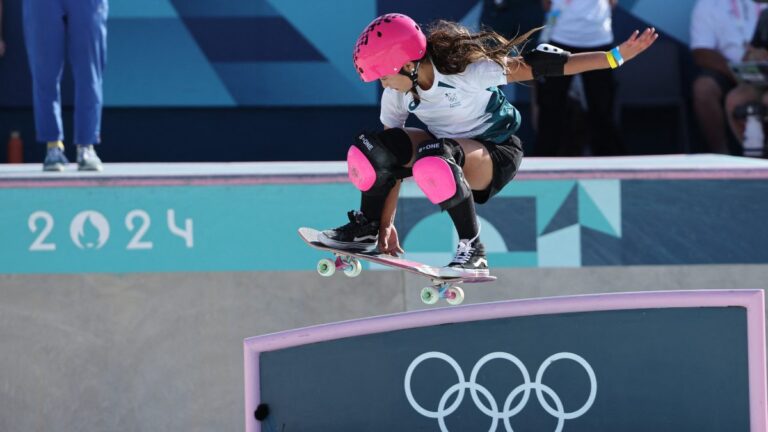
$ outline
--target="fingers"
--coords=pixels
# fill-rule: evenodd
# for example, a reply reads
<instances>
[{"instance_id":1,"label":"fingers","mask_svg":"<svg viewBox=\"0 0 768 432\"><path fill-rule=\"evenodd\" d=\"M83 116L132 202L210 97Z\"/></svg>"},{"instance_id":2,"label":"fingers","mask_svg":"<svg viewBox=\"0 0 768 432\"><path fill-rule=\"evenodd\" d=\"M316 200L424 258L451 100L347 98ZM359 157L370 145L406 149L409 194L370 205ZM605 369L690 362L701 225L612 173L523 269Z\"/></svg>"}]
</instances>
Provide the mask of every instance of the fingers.
<instances>
[{"instance_id":1,"label":"fingers","mask_svg":"<svg viewBox=\"0 0 768 432\"><path fill-rule=\"evenodd\" d=\"M654 42L658 39L658 33L656 33L655 28L648 28L643 34L640 39L641 50L643 50L647 48Z\"/></svg>"},{"instance_id":2,"label":"fingers","mask_svg":"<svg viewBox=\"0 0 768 432\"><path fill-rule=\"evenodd\" d=\"M386 237L384 237L380 235L379 237L378 248L379 246L379 251L386 254L389 254L388 247L389 249L388 243Z\"/></svg>"},{"instance_id":3,"label":"fingers","mask_svg":"<svg viewBox=\"0 0 768 432\"><path fill-rule=\"evenodd\" d=\"M396 242L391 245L390 246L389 241L386 237L380 236L379 245L379 250L381 253L397 257L399 253L403 253L403 251L400 247L398 243Z\"/></svg>"},{"instance_id":4,"label":"fingers","mask_svg":"<svg viewBox=\"0 0 768 432\"><path fill-rule=\"evenodd\" d=\"M379 235L379 242L378 240L379 251L383 254L391 255L396 257L404 252L400 245L396 230L394 226L390 226L390 227L380 230Z\"/></svg>"},{"instance_id":5,"label":"fingers","mask_svg":"<svg viewBox=\"0 0 768 432\"><path fill-rule=\"evenodd\" d=\"M639 42L641 43L654 40L659 37L654 27L647 27L641 34L639 30L635 30L630 36L627 42L631 43L635 42Z\"/></svg>"},{"instance_id":6,"label":"fingers","mask_svg":"<svg viewBox=\"0 0 768 432\"><path fill-rule=\"evenodd\" d=\"M649 43L658 38L658 32L657 34L655 28L651 27L646 29L640 37L641 42L645 43Z\"/></svg>"},{"instance_id":7,"label":"fingers","mask_svg":"<svg viewBox=\"0 0 768 432\"><path fill-rule=\"evenodd\" d=\"M383 253L397 257L397 256L404 253L404 251L398 242L394 241L391 245L387 243L386 246L380 246L380 251Z\"/></svg>"},{"instance_id":8,"label":"fingers","mask_svg":"<svg viewBox=\"0 0 768 432\"><path fill-rule=\"evenodd\" d=\"M653 28L651 33L651 42L656 41L654 40L658 39L659 35L655 30L655 28Z\"/></svg>"},{"instance_id":9,"label":"fingers","mask_svg":"<svg viewBox=\"0 0 768 432\"><path fill-rule=\"evenodd\" d=\"M642 33L638 30L634 31L625 43L621 45L622 54L627 53L624 56L625 60L630 60L645 50L657 40L659 35L656 31L655 27L647 27Z\"/></svg>"},{"instance_id":10,"label":"fingers","mask_svg":"<svg viewBox=\"0 0 768 432\"><path fill-rule=\"evenodd\" d=\"M385 250L381 250L381 252L391 256L398 257L399 255L404 253L403 249L398 246Z\"/></svg>"},{"instance_id":11,"label":"fingers","mask_svg":"<svg viewBox=\"0 0 768 432\"><path fill-rule=\"evenodd\" d=\"M393 238L390 246L388 250L388 253L394 256L397 256L404 253L404 251L400 245L398 238Z\"/></svg>"},{"instance_id":12,"label":"fingers","mask_svg":"<svg viewBox=\"0 0 768 432\"><path fill-rule=\"evenodd\" d=\"M641 38L646 40L650 40L658 36L659 35L655 32L655 28L647 28L643 33L642 37Z\"/></svg>"}]
</instances>

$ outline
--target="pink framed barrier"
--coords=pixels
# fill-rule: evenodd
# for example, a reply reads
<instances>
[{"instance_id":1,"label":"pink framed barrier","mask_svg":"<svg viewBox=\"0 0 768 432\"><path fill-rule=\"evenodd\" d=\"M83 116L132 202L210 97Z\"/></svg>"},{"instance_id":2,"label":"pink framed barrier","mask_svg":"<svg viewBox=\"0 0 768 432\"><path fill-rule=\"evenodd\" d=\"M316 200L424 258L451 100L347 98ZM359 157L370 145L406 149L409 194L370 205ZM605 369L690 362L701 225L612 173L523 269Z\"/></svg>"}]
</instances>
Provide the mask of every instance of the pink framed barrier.
<instances>
[{"instance_id":1,"label":"pink framed barrier","mask_svg":"<svg viewBox=\"0 0 768 432\"><path fill-rule=\"evenodd\" d=\"M292 430L456 430L575 431L620 430L763 431L767 430L765 324L764 294L762 290L711 290L622 293L529 299L417 311L316 326L244 339L245 427L246 432Z\"/></svg>"}]
</instances>

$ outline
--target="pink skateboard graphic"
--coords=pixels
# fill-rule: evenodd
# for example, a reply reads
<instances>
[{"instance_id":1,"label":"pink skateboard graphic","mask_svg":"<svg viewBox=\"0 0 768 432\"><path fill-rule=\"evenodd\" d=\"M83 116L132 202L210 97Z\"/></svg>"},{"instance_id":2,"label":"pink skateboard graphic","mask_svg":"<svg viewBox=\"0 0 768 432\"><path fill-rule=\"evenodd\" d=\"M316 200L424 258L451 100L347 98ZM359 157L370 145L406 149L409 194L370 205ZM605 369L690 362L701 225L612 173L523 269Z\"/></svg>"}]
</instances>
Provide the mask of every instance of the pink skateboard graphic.
<instances>
[{"instance_id":1,"label":"pink skateboard graphic","mask_svg":"<svg viewBox=\"0 0 768 432\"><path fill-rule=\"evenodd\" d=\"M488 282L496 280L496 276L474 276L468 277L442 276L440 268L388 255L381 254L376 251L370 252L358 252L327 247L318 241L319 230L303 227L298 230L300 237L311 247L333 253L336 259L323 258L317 263L317 270L320 275L330 277L339 269L343 271L346 276L357 277L362 271L361 259L386 266L403 270L430 279L432 284L421 290L421 300L426 304L434 304L441 298L445 298L450 305L458 305L464 301L464 290L455 284L462 283L477 283Z\"/></svg>"}]
</instances>

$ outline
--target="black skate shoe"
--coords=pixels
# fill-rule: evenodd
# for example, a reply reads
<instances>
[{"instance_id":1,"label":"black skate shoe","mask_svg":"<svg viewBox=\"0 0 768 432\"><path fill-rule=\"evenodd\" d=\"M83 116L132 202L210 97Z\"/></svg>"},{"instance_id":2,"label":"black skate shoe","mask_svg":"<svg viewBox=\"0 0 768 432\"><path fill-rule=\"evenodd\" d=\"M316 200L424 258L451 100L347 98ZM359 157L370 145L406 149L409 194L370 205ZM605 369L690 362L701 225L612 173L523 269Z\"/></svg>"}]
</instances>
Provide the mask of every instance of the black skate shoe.
<instances>
[{"instance_id":1,"label":"black skate shoe","mask_svg":"<svg viewBox=\"0 0 768 432\"><path fill-rule=\"evenodd\" d=\"M455 276L459 277L468 276L489 276L489 270L484 245L478 240L460 240L458 244L456 254L451 263L441 269L441 276Z\"/></svg>"},{"instance_id":2,"label":"black skate shoe","mask_svg":"<svg viewBox=\"0 0 768 432\"><path fill-rule=\"evenodd\" d=\"M379 221L369 222L361 212L355 211L349 211L348 215L350 223L334 229L322 231L318 236L318 240L323 244L329 247L347 250L370 252L376 249L378 243L379 225Z\"/></svg>"}]
</instances>

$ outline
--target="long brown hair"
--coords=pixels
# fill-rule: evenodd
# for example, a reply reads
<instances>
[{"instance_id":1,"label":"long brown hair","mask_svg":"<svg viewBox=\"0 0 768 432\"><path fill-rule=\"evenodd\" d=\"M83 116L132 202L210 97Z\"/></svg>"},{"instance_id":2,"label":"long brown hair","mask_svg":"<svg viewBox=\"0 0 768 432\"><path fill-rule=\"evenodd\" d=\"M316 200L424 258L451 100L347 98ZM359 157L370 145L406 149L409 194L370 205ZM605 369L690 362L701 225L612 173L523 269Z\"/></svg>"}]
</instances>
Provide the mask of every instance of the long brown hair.
<instances>
[{"instance_id":1,"label":"long brown hair","mask_svg":"<svg viewBox=\"0 0 768 432\"><path fill-rule=\"evenodd\" d=\"M455 74L463 72L469 64L484 59L492 60L506 70L505 58L512 53L519 51L517 46L528 40L530 36L541 28L535 28L522 35L509 40L489 28L484 28L477 32L473 33L467 28L458 23L439 19L428 26L427 35L427 52L431 62L438 71L443 74Z\"/></svg>"}]
</instances>

